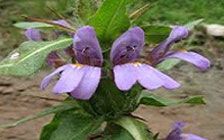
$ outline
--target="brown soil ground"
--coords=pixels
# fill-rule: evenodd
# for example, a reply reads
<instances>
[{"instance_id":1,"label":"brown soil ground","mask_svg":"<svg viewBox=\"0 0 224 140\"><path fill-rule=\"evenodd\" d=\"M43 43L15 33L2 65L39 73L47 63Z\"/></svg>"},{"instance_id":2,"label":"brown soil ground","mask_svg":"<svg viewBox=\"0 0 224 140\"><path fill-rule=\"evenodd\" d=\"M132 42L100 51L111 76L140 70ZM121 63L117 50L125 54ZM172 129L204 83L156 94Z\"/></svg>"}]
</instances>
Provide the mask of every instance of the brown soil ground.
<instances>
[{"instance_id":1,"label":"brown soil ground","mask_svg":"<svg viewBox=\"0 0 224 140\"><path fill-rule=\"evenodd\" d=\"M194 133L205 137L211 140L224 140L224 109L224 73L223 69L224 65L224 60L222 58L213 63L214 65L208 72L202 73L189 64L182 65L176 68L169 73L172 77L182 83L182 88L174 91L166 91L162 89L155 92L165 97L178 98L182 98L191 95L203 95L207 101L206 105L195 106L185 105L161 108L141 106L135 113L137 116L141 116L148 121L148 125L152 130L154 132L160 132L160 136L163 137L168 133L173 122L178 121L183 121L187 122L187 126L183 131ZM57 101L42 99L29 95L35 95L57 99L61 99L65 97L52 95L49 90L44 92L40 91L39 86L40 81L48 72L43 71L32 77L26 78L0 77L0 124L14 121L22 117L33 114L45 108L58 103ZM50 121L52 115L32 121L28 122L17 127L8 129L0 129L0 140L37 140L43 125Z\"/></svg>"}]
</instances>

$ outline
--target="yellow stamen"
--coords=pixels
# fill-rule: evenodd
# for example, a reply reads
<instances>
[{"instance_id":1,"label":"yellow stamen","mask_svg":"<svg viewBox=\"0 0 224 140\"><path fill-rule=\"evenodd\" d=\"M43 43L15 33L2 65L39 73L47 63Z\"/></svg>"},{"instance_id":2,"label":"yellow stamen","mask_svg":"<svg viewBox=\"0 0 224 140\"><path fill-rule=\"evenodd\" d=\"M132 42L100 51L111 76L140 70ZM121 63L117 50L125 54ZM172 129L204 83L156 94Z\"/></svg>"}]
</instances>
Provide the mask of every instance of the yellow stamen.
<instances>
[{"instance_id":1,"label":"yellow stamen","mask_svg":"<svg viewBox=\"0 0 224 140\"><path fill-rule=\"evenodd\" d=\"M133 62L132 64L136 67L140 66L142 64L139 62Z\"/></svg>"},{"instance_id":2,"label":"yellow stamen","mask_svg":"<svg viewBox=\"0 0 224 140\"><path fill-rule=\"evenodd\" d=\"M178 48L178 51L182 52L186 52L188 51L184 48L180 48L179 50Z\"/></svg>"},{"instance_id":3,"label":"yellow stamen","mask_svg":"<svg viewBox=\"0 0 224 140\"><path fill-rule=\"evenodd\" d=\"M84 66L82 64L78 63L74 64L73 65L78 68L82 68Z\"/></svg>"}]
</instances>

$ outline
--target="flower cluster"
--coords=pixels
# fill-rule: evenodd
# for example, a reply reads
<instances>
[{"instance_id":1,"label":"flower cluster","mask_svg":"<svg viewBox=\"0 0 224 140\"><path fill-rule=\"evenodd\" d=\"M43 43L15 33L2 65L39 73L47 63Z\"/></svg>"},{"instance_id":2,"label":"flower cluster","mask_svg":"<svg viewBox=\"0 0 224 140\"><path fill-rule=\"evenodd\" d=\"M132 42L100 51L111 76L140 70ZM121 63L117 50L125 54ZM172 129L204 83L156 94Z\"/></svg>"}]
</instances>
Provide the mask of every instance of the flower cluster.
<instances>
[{"instance_id":1,"label":"flower cluster","mask_svg":"<svg viewBox=\"0 0 224 140\"><path fill-rule=\"evenodd\" d=\"M209 60L202 56L194 52L180 51L176 51L170 50L172 44L187 37L189 31L185 27L179 26L174 26L168 38L161 43L150 52L148 57L151 65L140 62L140 53L142 52L145 45L144 36L145 38L144 31L139 27L135 27L131 28L115 40L111 47L110 58L113 69L113 76L116 86L123 91L127 91L131 89L135 83L139 83L143 87L149 90L154 90L161 87L168 89L174 89L179 88L180 84L165 74L153 67L166 59L173 58L177 58L191 63L202 70L206 70L210 64ZM53 72L44 78L41 84L41 89L45 89L55 75L60 75L60 77L53 89L54 94L68 93L75 98L86 100L90 99L95 92L100 82L103 64L103 57L101 48L95 32L94 28L89 26L84 26L77 30L73 37L73 44L72 48L75 54L76 64L64 64L63 66L59 67ZM41 40L41 36L38 30L32 29L28 29L25 34L28 39L36 41ZM50 58L53 60L58 58L57 54L54 53ZM70 26L67 24L59 22L65 26Z\"/></svg>"}]
</instances>

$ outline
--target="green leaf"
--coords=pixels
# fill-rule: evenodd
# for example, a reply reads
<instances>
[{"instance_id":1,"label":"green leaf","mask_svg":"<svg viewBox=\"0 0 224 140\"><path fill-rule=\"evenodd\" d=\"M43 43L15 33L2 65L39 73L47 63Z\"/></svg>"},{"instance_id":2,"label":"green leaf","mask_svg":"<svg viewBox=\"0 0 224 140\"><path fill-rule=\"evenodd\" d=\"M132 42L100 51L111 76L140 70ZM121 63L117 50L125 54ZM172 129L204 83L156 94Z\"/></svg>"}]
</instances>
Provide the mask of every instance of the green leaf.
<instances>
[{"instance_id":1,"label":"green leaf","mask_svg":"<svg viewBox=\"0 0 224 140\"><path fill-rule=\"evenodd\" d=\"M169 99L160 97L160 96L155 95L150 92L145 90L146 91L142 91L141 95L139 97L138 102L139 104L143 104L152 106L161 107L165 106L176 105L185 103L193 105L196 105L205 104L205 102L202 96L193 96L180 100Z\"/></svg>"},{"instance_id":2,"label":"green leaf","mask_svg":"<svg viewBox=\"0 0 224 140\"><path fill-rule=\"evenodd\" d=\"M133 118L125 116L126 117L123 117L113 122L116 124L122 127L131 134L134 139L137 140L153 140L153 137L150 135L149 134L147 127L145 124Z\"/></svg>"},{"instance_id":3,"label":"green leaf","mask_svg":"<svg viewBox=\"0 0 224 140\"><path fill-rule=\"evenodd\" d=\"M96 14L92 17L90 19L88 24L94 27L100 40L105 42L110 41L114 39L123 32L127 30L128 29L130 25L130 21L128 16L126 13L126 6L133 0L105 0L101 7L97 10Z\"/></svg>"},{"instance_id":4,"label":"green leaf","mask_svg":"<svg viewBox=\"0 0 224 140\"><path fill-rule=\"evenodd\" d=\"M73 33L75 32L75 28L71 27L64 26L57 23L53 23L55 22L50 20L49 21L37 22L21 22L14 24L14 26L19 28L26 29L34 28L46 30L46 29L57 30L55 29L59 30Z\"/></svg>"},{"instance_id":5,"label":"green leaf","mask_svg":"<svg viewBox=\"0 0 224 140\"><path fill-rule=\"evenodd\" d=\"M130 91L124 92L120 91L116 86L114 82L111 78L105 78L101 79L100 83L94 95L90 100L90 102L94 110L100 115L104 115L105 116L107 120L115 119L119 117L124 114L126 114L135 110L137 107L138 106L136 102L137 94L141 91L141 87L136 86L131 89Z\"/></svg>"},{"instance_id":6,"label":"green leaf","mask_svg":"<svg viewBox=\"0 0 224 140\"><path fill-rule=\"evenodd\" d=\"M104 131L103 140L134 140L134 139L130 133L125 129L118 125L111 123L107 123L107 126Z\"/></svg>"},{"instance_id":7,"label":"green leaf","mask_svg":"<svg viewBox=\"0 0 224 140\"><path fill-rule=\"evenodd\" d=\"M149 10L150 6L150 4L148 3L146 4L133 12L133 13L130 14L129 17L131 19L134 21L136 20L143 15Z\"/></svg>"},{"instance_id":8,"label":"green leaf","mask_svg":"<svg viewBox=\"0 0 224 140\"><path fill-rule=\"evenodd\" d=\"M160 63L156 66L157 68L163 71L166 71L171 69L179 63L182 61L178 59L168 59L166 60L165 60Z\"/></svg>"},{"instance_id":9,"label":"green leaf","mask_svg":"<svg viewBox=\"0 0 224 140\"><path fill-rule=\"evenodd\" d=\"M75 0L77 1L72 1L74 6L73 5L73 9L72 9L75 13L73 14L77 14L74 16L79 16L83 21L87 21L90 16L94 15L95 11L96 12L98 5L99 2L94 0Z\"/></svg>"},{"instance_id":10,"label":"green leaf","mask_svg":"<svg viewBox=\"0 0 224 140\"><path fill-rule=\"evenodd\" d=\"M103 122L103 118L94 116L92 116L83 111L68 110L63 112L57 113L51 123L50 123L43 128L40 138L40 140L85 140L99 128Z\"/></svg>"},{"instance_id":11,"label":"green leaf","mask_svg":"<svg viewBox=\"0 0 224 140\"><path fill-rule=\"evenodd\" d=\"M70 38L65 38L57 40L53 41L39 42L30 41L22 43L19 47L12 52L4 59L0 62L0 74L5 75L23 76L27 76L32 74L39 70L45 61L46 58L49 53L55 50L62 49L67 47L72 43L72 39Z\"/></svg>"},{"instance_id":12,"label":"green leaf","mask_svg":"<svg viewBox=\"0 0 224 140\"><path fill-rule=\"evenodd\" d=\"M19 120L12 123L0 125L0 128L7 128L14 127L29 121L43 117L50 114L60 112L74 108L78 107L77 106L76 104L72 103L66 103L66 102L62 104L56 106L50 107L34 115L31 115L23 118Z\"/></svg>"},{"instance_id":13,"label":"green leaf","mask_svg":"<svg viewBox=\"0 0 224 140\"><path fill-rule=\"evenodd\" d=\"M185 23L185 27L186 27L190 30L194 29L195 27L196 26L202 23L204 19L197 19L199 20L192 21L186 24Z\"/></svg>"},{"instance_id":14,"label":"green leaf","mask_svg":"<svg viewBox=\"0 0 224 140\"><path fill-rule=\"evenodd\" d=\"M17 22L19 23L15 23L14 26L18 28L26 29L33 28L52 28L55 26L46 23L38 22Z\"/></svg>"},{"instance_id":15,"label":"green leaf","mask_svg":"<svg viewBox=\"0 0 224 140\"><path fill-rule=\"evenodd\" d=\"M186 99L185 99L184 103L186 103L194 105L206 104L206 103L202 96L192 96L194 97L190 97Z\"/></svg>"},{"instance_id":16,"label":"green leaf","mask_svg":"<svg viewBox=\"0 0 224 140\"><path fill-rule=\"evenodd\" d=\"M146 26L142 26L142 28L145 32L145 37L147 42L150 43L159 43L168 37L171 31L171 28L167 26L149 25L144 25Z\"/></svg>"}]
</instances>

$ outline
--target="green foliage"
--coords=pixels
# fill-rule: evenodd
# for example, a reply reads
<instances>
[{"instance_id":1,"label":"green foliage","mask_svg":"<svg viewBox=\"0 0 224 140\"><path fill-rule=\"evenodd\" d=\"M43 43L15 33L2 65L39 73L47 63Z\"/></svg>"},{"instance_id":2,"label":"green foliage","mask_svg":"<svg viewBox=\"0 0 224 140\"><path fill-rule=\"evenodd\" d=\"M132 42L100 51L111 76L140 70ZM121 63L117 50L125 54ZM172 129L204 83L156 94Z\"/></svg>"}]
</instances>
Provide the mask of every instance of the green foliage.
<instances>
[{"instance_id":1,"label":"green foliage","mask_svg":"<svg viewBox=\"0 0 224 140\"><path fill-rule=\"evenodd\" d=\"M145 32L145 38L148 43L158 43L162 41L168 37L170 32L171 32L171 28L167 26L150 25L149 25L145 25L147 26L142 26L142 28Z\"/></svg>"},{"instance_id":2,"label":"green foliage","mask_svg":"<svg viewBox=\"0 0 224 140\"><path fill-rule=\"evenodd\" d=\"M35 28L51 28L55 26L46 23L38 22L19 22L13 25L15 26L15 27L24 29Z\"/></svg>"},{"instance_id":3,"label":"green foliage","mask_svg":"<svg viewBox=\"0 0 224 140\"><path fill-rule=\"evenodd\" d=\"M5 75L23 76L27 76L32 74L39 70L42 66L48 54L52 51L65 48L69 46L72 42L72 38L63 38L65 39L60 39L53 41L39 42L29 41L21 44L19 48L16 49L8 55L5 59L0 62L0 74Z\"/></svg>"},{"instance_id":4,"label":"green foliage","mask_svg":"<svg viewBox=\"0 0 224 140\"><path fill-rule=\"evenodd\" d=\"M61 25L57 23L52 22L54 21L49 20L48 22L50 23L38 22L19 22L13 25L15 26L15 27L23 29L28 29L33 28L45 30L47 29L50 30L60 30L62 31L74 33L75 31L76 30L72 27L68 27Z\"/></svg>"},{"instance_id":5,"label":"green foliage","mask_svg":"<svg viewBox=\"0 0 224 140\"><path fill-rule=\"evenodd\" d=\"M85 140L95 131L100 127L103 122L103 118L94 116L92 116L89 114L85 112L71 109L71 110L66 111L58 113L57 112L51 123L50 123L43 128L40 138L40 140Z\"/></svg>"},{"instance_id":6,"label":"green foliage","mask_svg":"<svg viewBox=\"0 0 224 140\"><path fill-rule=\"evenodd\" d=\"M202 18L207 22L210 23L215 23L224 24L224 19L223 15L224 9L223 10L224 5L224 1L220 0L212 0L214 1L208 0L180 0L182 1L176 0L138 0L138 2L154 4L150 9L141 19L142 22L148 21L151 23L156 23L177 24L182 24L195 20Z\"/></svg>"},{"instance_id":7,"label":"green foliage","mask_svg":"<svg viewBox=\"0 0 224 140\"><path fill-rule=\"evenodd\" d=\"M107 120L115 119L136 109L137 106L136 101L137 96L141 89L141 88L137 86L133 88L129 91L125 92L123 92L118 89L117 88L113 80L109 78L103 78L105 79L101 79L100 83L93 97L91 98L90 103L94 111L95 110L100 116L103 115L104 115Z\"/></svg>"},{"instance_id":8,"label":"green foliage","mask_svg":"<svg viewBox=\"0 0 224 140\"><path fill-rule=\"evenodd\" d=\"M138 102L139 104L143 104L153 106L159 107L166 106L177 105L185 103L193 105L196 105L205 104L205 102L203 98L204 97L198 96L192 96L181 100L177 100L165 98L163 98L152 93L147 91L142 91L141 95L139 97Z\"/></svg>"},{"instance_id":9,"label":"green foliage","mask_svg":"<svg viewBox=\"0 0 224 140\"><path fill-rule=\"evenodd\" d=\"M74 0L73 3L72 1L70 6L74 8L70 9L73 11L73 15L81 19L82 21L87 22L90 16L95 15L93 14L97 11L98 5L100 0L97 1L93 0Z\"/></svg>"},{"instance_id":10,"label":"green foliage","mask_svg":"<svg viewBox=\"0 0 224 140\"><path fill-rule=\"evenodd\" d=\"M146 4L145 4L136 10L132 12L129 16L129 17L132 21L132 23L136 23L134 22L140 18L138 17L140 17L149 10L150 6L150 4L148 3ZM135 4L137 3L135 3L133 4L132 8L136 7L134 5Z\"/></svg>"},{"instance_id":11,"label":"green foliage","mask_svg":"<svg viewBox=\"0 0 224 140\"><path fill-rule=\"evenodd\" d=\"M167 71L171 69L175 66L181 62L181 60L177 59L168 59L163 61L157 65L157 68L163 71Z\"/></svg>"},{"instance_id":12,"label":"green foliage","mask_svg":"<svg viewBox=\"0 0 224 140\"><path fill-rule=\"evenodd\" d=\"M124 128L124 129L130 133L135 140L153 140L153 136L150 135L148 131L147 126L143 123L135 119L130 117L126 117L125 116L113 122L118 125L119 125Z\"/></svg>"},{"instance_id":13,"label":"green foliage","mask_svg":"<svg viewBox=\"0 0 224 140\"><path fill-rule=\"evenodd\" d=\"M202 23L204 19L200 19L196 20L189 22L186 24L185 23L185 27L186 27L190 30L192 30L197 26Z\"/></svg>"},{"instance_id":14,"label":"green foliage","mask_svg":"<svg viewBox=\"0 0 224 140\"><path fill-rule=\"evenodd\" d=\"M102 134L104 134L102 140L134 140L134 139L130 133L125 129L120 126L113 123L108 123L104 133Z\"/></svg>"},{"instance_id":15,"label":"green foliage","mask_svg":"<svg viewBox=\"0 0 224 140\"><path fill-rule=\"evenodd\" d=\"M193 105L197 105L206 104L206 103L202 96L193 96L189 97L181 102L189 104Z\"/></svg>"},{"instance_id":16,"label":"green foliage","mask_svg":"<svg viewBox=\"0 0 224 140\"><path fill-rule=\"evenodd\" d=\"M133 0L105 0L101 7L97 10L96 14L92 17L90 19L88 24L94 27L100 40L103 42L107 42L107 41L111 42L113 40L120 34L129 28L130 24L130 21L128 16L126 13L126 6Z\"/></svg>"}]
</instances>

